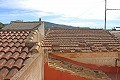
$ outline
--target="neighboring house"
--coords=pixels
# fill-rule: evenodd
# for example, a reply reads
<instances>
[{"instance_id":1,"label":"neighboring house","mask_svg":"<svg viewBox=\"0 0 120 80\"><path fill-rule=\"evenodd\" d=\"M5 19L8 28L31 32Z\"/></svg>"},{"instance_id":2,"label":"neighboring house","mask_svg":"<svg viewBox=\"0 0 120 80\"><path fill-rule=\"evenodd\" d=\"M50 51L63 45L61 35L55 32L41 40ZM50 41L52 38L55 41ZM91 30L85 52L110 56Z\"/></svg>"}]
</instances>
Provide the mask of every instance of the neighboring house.
<instances>
[{"instance_id":1,"label":"neighboring house","mask_svg":"<svg viewBox=\"0 0 120 80\"><path fill-rule=\"evenodd\" d=\"M120 43L118 39L113 35L111 34L107 31L100 29L86 29L76 28L78 29L74 28L70 29L58 28L53 28L49 29L47 34L46 35L42 44L42 46L46 48L46 50L53 52L98 52L96 51L101 52L118 51L120 50Z\"/></svg>"},{"instance_id":2,"label":"neighboring house","mask_svg":"<svg viewBox=\"0 0 120 80\"><path fill-rule=\"evenodd\" d=\"M42 20L40 18L39 21L28 22L20 21L22 20L11 21L11 23L7 25L3 28L1 29L6 30L25 30L28 29L26 30L31 29L35 29L39 30L39 31L43 38L44 34L44 22L40 21Z\"/></svg>"},{"instance_id":3,"label":"neighboring house","mask_svg":"<svg viewBox=\"0 0 120 80\"><path fill-rule=\"evenodd\" d=\"M4 29L0 30L0 80L34 80L42 80L44 79L43 74L43 57L44 51L40 46L40 41L43 39L44 35L44 23L40 21L41 22L15 22L11 23L3 28Z\"/></svg>"},{"instance_id":4,"label":"neighboring house","mask_svg":"<svg viewBox=\"0 0 120 80\"><path fill-rule=\"evenodd\" d=\"M103 72L113 80L117 79L116 78L120 79L120 63L119 59L120 45L120 41L113 35L107 31L106 30L98 29L83 29L77 28L79 29L74 28L70 29L58 28L52 28L48 30L48 31L42 42L42 47L46 48L45 49L45 62L48 63L48 66L52 66L55 70L52 71L58 70L71 73L72 71L72 75L78 75L82 77L86 77L91 79L91 77L94 78L96 78L92 80L97 80L98 78L102 78L99 80L109 80L109 78L107 77L102 77L106 75L100 76L103 74L98 74L96 73L101 73L101 71ZM44 74L46 75L45 80L52 79L52 77L46 74L48 74L48 73ZM49 73L51 75L54 75L58 76L62 75L61 72L57 74L53 74ZM85 72L86 68L89 69L89 68L93 71L88 71L88 70ZM59 80L63 79L63 76L61 79L60 78L57 80ZM84 67L85 69L81 69L81 67ZM92 75L92 77L91 74L95 74L97 76ZM76 65L80 67L73 66ZM47 66L46 69L49 69ZM66 78L64 77L66 80L67 78L66 76ZM82 80L86 80L88 79L84 79ZM79 69L78 70L78 71L75 70ZM82 73L83 70L83 75ZM97 70L99 71L96 71Z\"/></svg>"}]
</instances>

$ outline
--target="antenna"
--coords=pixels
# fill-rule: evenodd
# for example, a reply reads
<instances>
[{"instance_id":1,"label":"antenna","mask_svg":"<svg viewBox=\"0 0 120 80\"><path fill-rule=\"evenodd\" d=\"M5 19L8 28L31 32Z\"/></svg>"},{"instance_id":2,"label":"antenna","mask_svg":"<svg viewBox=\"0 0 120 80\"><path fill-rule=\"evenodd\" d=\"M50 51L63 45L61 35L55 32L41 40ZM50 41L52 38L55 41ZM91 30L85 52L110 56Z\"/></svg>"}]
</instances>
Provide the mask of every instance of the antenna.
<instances>
[{"instance_id":1,"label":"antenna","mask_svg":"<svg viewBox=\"0 0 120 80\"><path fill-rule=\"evenodd\" d=\"M110 11L115 10L120 10L120 9L107 9L107 0L105 0L105 21L104 19L105 23L104 28L106 31L107 25L106 21L107 23L107 10L112 10Z\"/></svg>"}]
</instances>

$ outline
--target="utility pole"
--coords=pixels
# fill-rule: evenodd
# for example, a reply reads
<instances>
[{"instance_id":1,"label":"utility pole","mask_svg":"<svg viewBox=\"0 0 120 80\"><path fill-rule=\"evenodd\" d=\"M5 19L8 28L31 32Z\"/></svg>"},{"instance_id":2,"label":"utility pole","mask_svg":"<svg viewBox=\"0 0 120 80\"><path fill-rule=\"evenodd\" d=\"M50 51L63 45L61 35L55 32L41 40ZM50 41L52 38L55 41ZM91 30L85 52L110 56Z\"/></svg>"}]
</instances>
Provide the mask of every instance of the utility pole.
<instances>
[{"instance_id":1,"label":"utility pole","mask_svg":"<svg viewBox=\"0 0 120 80\"><path fill-rule=\"evenodd\" d=\"M110 10L108 11L116 10L120 10L120 9L107 9L107 0L105 0L105 18L104 23L105 21L104 27L105 31L107 27L107 11Z\"/></svg>"},{"instance_id":2,"label":"utility pole","mask_svg":"<svg viewBox=\"0 0 120 80\"><path fill-rule=\"evenodd\" d=\"M105 0L105 21L104 28L106 31L106 21L107 17L106 19L107 15L107 0Z\"/></svg>"}]
</instances>

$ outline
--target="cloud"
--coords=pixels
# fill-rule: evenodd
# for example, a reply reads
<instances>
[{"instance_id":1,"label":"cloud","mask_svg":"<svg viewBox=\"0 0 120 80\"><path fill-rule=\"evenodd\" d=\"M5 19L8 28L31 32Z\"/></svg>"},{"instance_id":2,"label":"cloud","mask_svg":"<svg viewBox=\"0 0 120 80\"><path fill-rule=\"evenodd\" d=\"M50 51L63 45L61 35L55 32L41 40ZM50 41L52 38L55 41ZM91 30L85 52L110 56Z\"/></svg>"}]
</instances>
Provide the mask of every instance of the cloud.
<instances>
[{"instance_id":1,"label":"cloud","mask_svg":"<svg viewBox=\"0 0 120 80\"><path fill-rule=\"evenodd\" d=\"M104 11L101 10L103 10L104 8L105 7L100 8L102 7L97 7L95 6L102 5L104 4L100 2L103 0L98 1L94 0L90 1L92 0L35 0L37 1L33 0L18 0L20 1L16 0L6 0L1 2L2 6L1 4L2 7L13 8L19 8L31 10L35 10L43 12L46 14L47 13L53 13L53 15L60 15L68 17L72 17L90 19L88 18L93 19L97 18L96 15L97 14L98 16L102 14L102 16L104 12ZM103 13L99 13L98 11L102 12L103 12ZM100 18L101 20L101 17L97 17ZM92 8L92 13L91 11ZM100 3L102 4L99 4ZM87 15L84 15L85 14Z\"/></svg>"},{"instance_id":2,"label":"cloud","mask_svg":"<svg viewBox=\"0 0 120 80\"><path fill-rule=\"evenodd\" d=\"M44 21L45 20L47 19L47 21L50 20L50 21L65 24L79 26L97 26L104 26L104 1L106 0L1 0L0 5L1 3L0 8L5 8L16 9L21 10L22 9L27 11L25 13L24 10L22 15L29 15L31 17L42 17ZM120 11L107 11L107 20L119 20L120 18ZM118 0L109 0L107 4L107 8L120 8L119 3L120 5L120 1ZM14 13L20 15L19 13ZM32 12L29 12L30 11ZM100 21L101 20L103 21Z\"/></svg>"}]
</instances>

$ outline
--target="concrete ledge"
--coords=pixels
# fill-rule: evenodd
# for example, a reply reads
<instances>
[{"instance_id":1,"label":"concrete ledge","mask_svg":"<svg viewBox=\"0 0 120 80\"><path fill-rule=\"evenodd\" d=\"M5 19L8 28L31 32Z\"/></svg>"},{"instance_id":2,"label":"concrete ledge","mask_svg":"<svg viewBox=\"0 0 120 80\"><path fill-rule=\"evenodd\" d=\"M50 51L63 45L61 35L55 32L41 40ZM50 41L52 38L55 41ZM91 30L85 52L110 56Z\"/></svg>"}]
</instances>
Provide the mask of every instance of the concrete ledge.
<instances>
[{"instance_id":1,"label":"concrete ledge","mask_svg":"<svg viewBox=\"0 0 120 80\"><path fill-rule=\"evenodd\" d=\"M34 45L31 50L31 51L35 53L39 53L40 46L40 42L39 42L35 44Z\"/></svg>"},{"instance_id":2,"label":"concrete ledge","mask_svg":"<svg viewBox=\"0 0 120 80\"><path fill-rule=\"evenodd\" d=\"M15 75L10 79L13 80L42 80L42 77L41 79L42 75L41 73L40 73L42 69L41 70L42 64L41 65L42 59L42 52L34 54L33 55L28 61L27 61L25 66ZM40 61L41 61L41 62L40 63Z\"/></svg>"}]
</instances>

